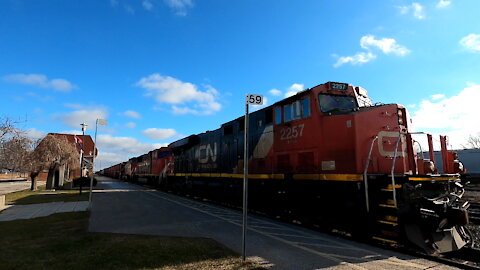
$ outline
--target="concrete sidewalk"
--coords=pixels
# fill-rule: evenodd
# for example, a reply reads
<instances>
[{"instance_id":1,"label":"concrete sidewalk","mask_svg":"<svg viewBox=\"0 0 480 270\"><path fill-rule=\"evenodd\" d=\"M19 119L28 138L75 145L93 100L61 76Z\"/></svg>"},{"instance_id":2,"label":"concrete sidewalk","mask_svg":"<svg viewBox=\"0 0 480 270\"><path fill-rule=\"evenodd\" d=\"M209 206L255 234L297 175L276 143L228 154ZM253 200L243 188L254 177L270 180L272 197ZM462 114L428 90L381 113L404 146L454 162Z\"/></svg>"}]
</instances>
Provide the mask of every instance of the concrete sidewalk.
<instances>
[{"instance_id":1,"label":"concrete sidewalk","mask_svg":"<svg viewBox=\"0 0 480 270\"><path fill-rule=\"evenodd\" d=\"M57 202L37 204L21 205L7 205L5 210L0 212L0 222L4 221L8 221L22 219L28 219L47 216L57 213L72 212L82 211L86 211L88 207L88 201L78 201L76 202Z\"/></svg>"},{"instance_id":2,"label":"concrete sidewalk","mask_svg":"<svg viewBox=\"0 0 480 270\"><path fill-rule=\"evenodd\" d=\"M81 211L86 211L88 207L88 201L66 202L57 202L36 204L20 205L4 205L5 199L3 195L23 190L29 189L31 184L30 181L20 180L21 181L11 180L0 180L0 221L8 221L20 219L28 219L46 216L56 213L72 212ZM40 181L37 185L44 185L45 181Z\"/></svg>"}]
</instances>

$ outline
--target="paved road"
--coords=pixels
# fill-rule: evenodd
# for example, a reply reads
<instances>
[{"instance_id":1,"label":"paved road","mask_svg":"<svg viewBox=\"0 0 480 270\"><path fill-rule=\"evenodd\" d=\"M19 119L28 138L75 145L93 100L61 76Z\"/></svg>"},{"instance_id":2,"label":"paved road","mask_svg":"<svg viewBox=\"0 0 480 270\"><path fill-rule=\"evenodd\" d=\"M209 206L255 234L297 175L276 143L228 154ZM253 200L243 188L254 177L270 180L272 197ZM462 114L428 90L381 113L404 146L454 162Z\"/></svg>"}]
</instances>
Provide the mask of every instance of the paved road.
<instances>
[{"instance_id":1,"label":"paved road","mask_svg":"<svg viewBox=\"0 0 480 270\"><path fill-rule=\"evenodd\" d=\"M93 204L89 227L89 231L189 237L209 237L241 254L241 233L242 219L241 212L207 204L142 187L101 177L93 198ZM254 257L275 269L456 269L438 263L384 250L298 227L250 215L249 220L249 230L247 236L247 256Z\"/></svg>"}]
</instances>

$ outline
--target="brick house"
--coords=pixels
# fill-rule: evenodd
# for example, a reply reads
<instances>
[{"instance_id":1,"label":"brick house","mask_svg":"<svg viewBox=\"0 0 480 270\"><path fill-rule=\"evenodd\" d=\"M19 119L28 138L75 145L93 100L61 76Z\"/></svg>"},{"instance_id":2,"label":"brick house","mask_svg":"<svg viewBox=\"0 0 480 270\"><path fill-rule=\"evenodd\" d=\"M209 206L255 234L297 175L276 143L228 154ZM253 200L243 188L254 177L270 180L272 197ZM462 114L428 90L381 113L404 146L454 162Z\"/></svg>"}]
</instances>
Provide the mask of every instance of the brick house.
<instances>
[{"instance_id":1,"label":"brick house","mask_svg":"<svg viewBox=\"0 0 480 270\"><path fill-rule=\"evenodd\" d=\"M94 142L90 135L78 135L66 134L54 133L50 133L47 135L66 138L68 142L74 144L79 154L79 158L78 162L81 163L80 157L83 148L83 156L84 160L83 167L83 175L89 174L93 173L93 169L92 165L94 156L98 155L98 150L95 146ZM63 186L66 181L70 181L76 178L81 176L81 169L71 170L62 166L55 171L52 186L49 187L47 183L47 189L51 188L55 188ZM46 181L48 176L48 171L44 170L38 177L38 181Z\"/></svg>"}]
</instances>

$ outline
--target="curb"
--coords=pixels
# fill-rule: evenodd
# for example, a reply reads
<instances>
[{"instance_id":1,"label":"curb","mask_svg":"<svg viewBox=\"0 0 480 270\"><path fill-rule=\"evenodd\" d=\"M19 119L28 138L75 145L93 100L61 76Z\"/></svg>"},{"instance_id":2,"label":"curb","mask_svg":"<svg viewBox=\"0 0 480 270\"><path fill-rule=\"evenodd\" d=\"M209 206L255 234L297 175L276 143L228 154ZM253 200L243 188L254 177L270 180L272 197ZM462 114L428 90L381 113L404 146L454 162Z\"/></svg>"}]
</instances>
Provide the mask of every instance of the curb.
<instances>
[{"instance_id":1,"label":"curb","mask_svg":"<svg viewBox=\"0 0 480 270\"><path fill-rule=\"evenodd\" d=\"M0 211L4 209L5 207L5 195L0 195Z\"/></svg>"},{"instance_id":2,"label":"curb","mask_svg":"<svg viewBox=\"0 0 480 270\"><path fill-rule=\"evenodd\" d=\"M27 180L27 178L20 178L18 179L0 179L0 183L16 182L26 182Z\"/></svg>"}]
</instances>

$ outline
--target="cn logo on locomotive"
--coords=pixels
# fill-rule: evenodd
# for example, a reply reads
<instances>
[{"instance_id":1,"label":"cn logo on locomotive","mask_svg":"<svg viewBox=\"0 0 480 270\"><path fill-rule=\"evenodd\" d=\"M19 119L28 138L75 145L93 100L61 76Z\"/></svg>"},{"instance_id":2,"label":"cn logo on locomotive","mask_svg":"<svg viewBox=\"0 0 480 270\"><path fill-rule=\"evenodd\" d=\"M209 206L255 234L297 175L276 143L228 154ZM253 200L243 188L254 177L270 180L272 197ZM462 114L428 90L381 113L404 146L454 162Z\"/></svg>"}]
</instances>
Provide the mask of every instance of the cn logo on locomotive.
<instances>
[{"instance_id":1,"label":"cn logo on locomotive","mask_svg":"<svg viewBox=\"0 0 480 270\"><path fill-rule=\"evenodd\" d=\"M204 145L199 146L199 147L196 153L196 157L200 163L204 164L209 162L209 158L210 160L211 158L212 162L216 162L217 154L217 145L215 142L213 145L213 151L210 144Z\"/></svg>"}]
</instances>

